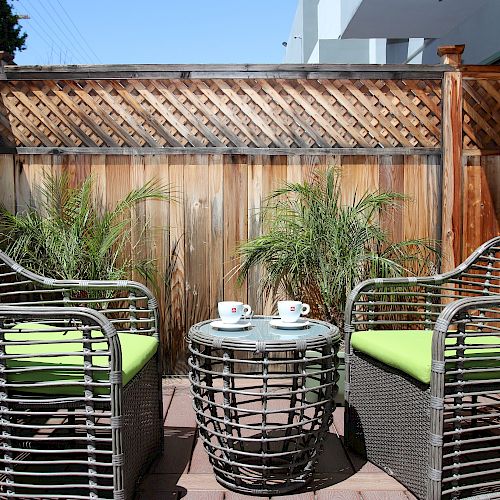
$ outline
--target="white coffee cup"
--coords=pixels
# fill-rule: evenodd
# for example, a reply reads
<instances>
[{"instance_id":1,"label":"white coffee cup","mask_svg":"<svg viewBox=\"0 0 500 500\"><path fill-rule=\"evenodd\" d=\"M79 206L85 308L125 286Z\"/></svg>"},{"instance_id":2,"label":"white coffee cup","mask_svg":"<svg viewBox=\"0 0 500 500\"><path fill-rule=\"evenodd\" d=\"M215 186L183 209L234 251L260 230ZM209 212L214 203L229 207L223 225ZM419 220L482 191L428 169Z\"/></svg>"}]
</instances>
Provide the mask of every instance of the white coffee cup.
<instances>
[{"instance_id":1,"label":"white coffee cup","mask_svg":"<svg viewBox=\"0 0 500 500\"><path fill-rule=\"evenodd\" d=\"M307 315L310 311L310 307L308 304L297 301L278 301L278 310L280 318L283 322L288 323L292 323L297 321L301 315Z\"/></svg>"},{"instance_id":2,"label":"white coffee cup","mask_svg":"<svg viewBox=\"0 0 500 500\"><path fill-rule=\"evenodd\" d=\"M251 307L247 304L243 304L242 302L230 301L224 301L218 303L218 309L219 315L221 319L224 323L237 323L242 317L249 317L252 311Z\"/></svg>"}]
</instances>

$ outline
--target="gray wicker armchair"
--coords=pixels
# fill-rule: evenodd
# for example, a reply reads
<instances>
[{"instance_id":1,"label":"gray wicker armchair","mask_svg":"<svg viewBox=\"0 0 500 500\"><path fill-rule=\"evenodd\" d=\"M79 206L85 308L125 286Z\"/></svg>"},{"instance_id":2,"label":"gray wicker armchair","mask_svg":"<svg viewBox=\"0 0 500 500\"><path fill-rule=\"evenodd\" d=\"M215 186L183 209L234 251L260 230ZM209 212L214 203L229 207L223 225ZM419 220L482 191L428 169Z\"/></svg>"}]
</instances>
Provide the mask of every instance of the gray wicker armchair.
<instances>
[{"instance_id":1,"label":"gray wicker armchair","mask_svg":"<svg viewBox=\"0 0 500 500\"><path fill-rule=\"evenodd\" d=\"M154 458L162 451L162 403L160 353L157 303L148 289L142 285L131 281L73 281L48 279L27 271L0 251L0 440L2 452L0 456L0 498L87 499L101 498L132 499L138 481Z\"/></svg>"},{"instance_id":2,"label":"gray wicker armchair","mask_svg":"<svg viewBox=\"0 0 500 500\"><path fill-rule=\"evenodd\" d=\"M346 390L345 435L347 444L402 482L420 498L498 498L500 490L500 237L485 243L454 271L430 277L399 279L378 279L366 281L355 288L349 298L345 315L346 349Z\"/></svg>"}]
</instances>

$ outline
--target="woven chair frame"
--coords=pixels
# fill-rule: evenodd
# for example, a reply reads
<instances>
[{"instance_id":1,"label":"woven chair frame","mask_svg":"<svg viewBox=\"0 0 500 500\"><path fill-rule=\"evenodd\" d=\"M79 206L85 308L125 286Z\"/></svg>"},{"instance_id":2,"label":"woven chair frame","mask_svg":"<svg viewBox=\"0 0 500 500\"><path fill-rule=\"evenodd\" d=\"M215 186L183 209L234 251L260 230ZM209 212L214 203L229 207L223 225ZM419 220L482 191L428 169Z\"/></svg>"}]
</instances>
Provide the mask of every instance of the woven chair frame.
<instances>
[{"instance_id":1,"label":"woven chair frame","mask_svg":"<svg viewBox=\"0 0 500 500\"><path fill-rule=\"evenodd\" d=\"M300 340L266 341L246 342L242 340L204 336L197 324L192 328L189 335L189 360L191 388L200 436L218 481L226 487L242 493L254 495L272 495L289 493L302 487L310 481L332 418L337 390L338 347L340 338L337 329L322 322L328 328L331 334Z\"/></svg>"},{"instance_id":2,"label":"woven chair frame","mask_svg":"<svg viewBox=\"0 0 500 500\"><path fill-rule=\"evenodd\" d=\"M109 498L124 500L132 499L137 483L163 446L162 432L161 345L153 357L124 388L122 377L122 359L119 332L159 337L157 302L149 290L141 284L131 281L86 281L49 279L26 270L0 251L0 440L2 451L0 455L0 497L6 498L82 499ZM51 341L22 325L26 323L43 323L51 326L51 332L72 333L65 341ZM43 373L55 368L43 364L43 357L61 358L57 371L65 377L43 379ZM71 356L83 357L82 367L65 361ZM31 347L39 344L43 349L43 354L36 354ZM15 325L17 334L13 338L11 334Z\"/></svg>"},{"instance_id":3,"label":"woven chair frame","mask_svg":"<svg viewBox=\"0 0 500 500\"><path fill-rule=\"evenodd\" d=\"M498 497L500 490L500 467L498 458L500 453L500 236L485 243L452 272L429 277L368 280L357 286L348 299L345 315L346 369L346 441L403 483L420 498L465 498L482 495L486 498ZM353 351L350 338L356 330L433 330L430 386L424 385L396 370L377 362L373 358ZM481 337L498 337L498 343L481 343ZM471 338L480 344L470 345ZM406 468L405 461L413 465Z\"/></svg>"}]
</instances>

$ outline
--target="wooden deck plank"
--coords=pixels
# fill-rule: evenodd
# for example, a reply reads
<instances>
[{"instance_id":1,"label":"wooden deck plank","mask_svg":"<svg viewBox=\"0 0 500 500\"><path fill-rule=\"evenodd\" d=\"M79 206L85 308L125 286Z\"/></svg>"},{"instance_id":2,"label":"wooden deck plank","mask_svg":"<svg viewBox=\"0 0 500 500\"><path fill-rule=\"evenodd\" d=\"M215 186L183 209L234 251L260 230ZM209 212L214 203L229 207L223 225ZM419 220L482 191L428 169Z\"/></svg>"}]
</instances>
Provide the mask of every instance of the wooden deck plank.
<instances>
[{"instance_id":1,"label":"wooden deck plank","mask_svg":"<svg viewBox=\"0 0 500 500\"><path fill-rule=\"evenodd\" d=\"M219 484L214 475L206 453L196 433L196 423L187 381L183 380L177 385L174 380L164 384L163 390L164 404L167 414L165 421L165 454L154 465L142 484L138 498L142 500L178 499L183 498L190 500L240 500L248 497L230 491ZM414 496L402 485L379 468L344 447L343 438L336 435L340 428L343 432L343 414L344 408L336 408L334 416L334 424L325 441L324 451L319 460L313 482L302 492L278 498L281 500L387 500L415 500Z\"/></svg>"},{"instance_id":2,"label":"wooden deck plank","mask_svg":"<svg viewBox=\"0 0 500 500\"><path fill-rule=\"evenodd\" d=\"M224 492L220 491L214 492L189 491L181 497L184 500L224 500L225 496Z\"/></svg>"},{"instance_id":3,"label":"wooden deck plank","mask_svg":"<svg viewBox=\"0 0 500 500\"><path fill-rule=\"evenodd\" d=\"M212 474L212 467L209 461L208 455L206 452L200 439L198 437L192 454L190 466L188 473L201 473Z\"/></svg>"},{"instance_id":4,"label":"wooden deck plank","mask_svg":"<svg viewBox=\"0 0 500 500\"><path fill-rule=\"evenodd\" d=\"M374 464L368 461L362 457L352 452L348 451L348 455L355 468L356 472L363 472L376 473L385 474L385 472Z\"/></svg>"},{"instance_id":5,"label":"wooden deck plank","mask_svg":"<svg viewBox=\"0 0 500 500\"><path fill-rule=\"evenodd\" d=\"M324 444L324 452L320 455L316 469L316 473L329 472L338 472L342 473L346 472L352 474L355 472L345 452L341 442L337 435L329 433L325 439Z\"/></svg>"},{"instance_id":6,"label":"wooden deck plank","mask_svg":"<svg viewBox=\"0 0 500 500\"><path fill-rule=\"evenodd\" d=\"M165 421L171 402L174 392L174 388L172 387L163 387L162 391L163 399L163 421Z\"/></svg>"},{"instance_id":7,"label":"wooden deck plank","mask_svg":"<svg viewBox=\"0 0 500 500\"><path fill-rule=\"evenodd\" d=\"M346 479L344 474L329 473L329 478L332 483L337 477L340 481L326 487L326 489L362 491L405 491L405 487L398 482L393 478L386 474L381 474L377 472L358 472ZM320 476L318 473L316 476Z\"/></svg>"},{"instance_id":8,"label":"wooden deck plank","mask_svg":"<svg viewBox=\"0 0 500 500\"><path fill-rule=\"evenodd\" d=\"M165 427L164 434L165 452L153 467L152 472L168 474L177 473L181 474L188 470L190 465L192 449L193 449L196 433L195 429L180 427L175 428L169 427Z\"/></svg>"},{"instance_id":9,"label":"wooden deck plank","mask_svg":"<svg viewBox=\"0 0 500 500\"><path fill-rule=\"evenodd\" d=\"M361 500L360 492L345 490L347 491L337 490L318 490L316 493L316 500Z\"/></svg>"},{"instance_id":10,"label":"wooden deck plank","mask_svg":"<svg viewBox=\"0 0 500 500\"><path fill-rule=\"evenodd\" d=\"M271 497L271 500L313 500L314 498L314 493L312 492L303 492L305 493L300 493L288 495L284 495L276 496Z\"/></svg>"},{"instance_id":11,"label":"wooden deck plank","mask_svg":"<svg viewBox=\"0 0 500 500\"><path fill-rule=\"evenodd\" d=\"M142 484L140 490L142 492L163 492L180 491L184 492L191 491L201 491L206 492L219 491L223 492L227 490L217 482L213 474L158 474L152 473L147 475Z\"/></svg>"},{"instance_id":12,"label":"wooden deck plank","mask_svg":"<svg viewBox=\"0 0 500 500\"><path fill-rule=\"evenodd\" d=\"M408 498L408 499L413 500L418 500L417 497L410 492L408 491L405 492L405 493Z\"/></svg>"},{"instance_id":13,"label":"wooden deck plank","mask_svg":"<svg viewBox=\"0 0 500 500\"><path fill-rule=\"evenodd\" d=\"M195 413L192 406L192 402L189 389L183 387L181 388L176 388L170 406L168 413L165 420L165 427L181 427L196 428L196 422Z\"/></svg>"},{"instance_id":14,"label":"wooden deck plank","mask_svg":"<svg viewBox=\"0 0 500 500\"><path fill-rule=\"evenodd\" d=\"M403 491L362 491L361 496L363 500L408 500L407 494Z\"/></svg>"},{"instance_id":15,"label":"wooden deck plank","mask_svg":"<svg viewBox=\"0 0 500 500\"><path fill-rule=\"evenodd\" d=\"M214 475L212 474L184 474L178 478L177 485L189 491L229 491L218 483Z\"/></svg>"},{"instance_id":16,"label":"wooden deck plank","mask_svg":"<svg viewBox=\"0 0 500 500\"><path fill-rule=\"evenodd\" d=\"M186 498L185 496L181 496L180 492L176 491L171 491L169 492L163 491L159 492L141 492L140 496L140 500L176 500L181 497L182 498Z\"/></svg>"},{"instance_id":17,"label":"wooden deck plank","mask_svg":"<svg viewBox=\"0 0 500 500\"><path fill-rule=\"evenodd\" d=\"M333 417L333 424L337 433L338 436L344 436L344 407L337 407L334 412Z\"/></svg>"}]
</instances>

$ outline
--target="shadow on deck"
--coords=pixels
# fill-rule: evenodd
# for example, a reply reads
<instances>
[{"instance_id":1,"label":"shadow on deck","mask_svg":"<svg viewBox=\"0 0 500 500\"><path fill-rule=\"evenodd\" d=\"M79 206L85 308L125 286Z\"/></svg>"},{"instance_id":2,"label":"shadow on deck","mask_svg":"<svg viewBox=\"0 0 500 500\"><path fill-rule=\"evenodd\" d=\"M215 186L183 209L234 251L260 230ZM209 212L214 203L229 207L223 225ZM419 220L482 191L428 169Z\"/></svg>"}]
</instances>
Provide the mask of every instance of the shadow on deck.
<instances>
[{"instance_id":1,"label":"shadow on deck","mask_svg":"<svg viewBox=\"0 0 500 500\"><path fill-rule=\"evenodd\" d=\"M143 500L183 499L188 500L235 500L249 497L227 490L217 482L206 454L201 443L197 438L195 416L192 406L187 379L165 380L163 390L165 419L164 424L165 454L151 468L149 473L142 482L137 498ZM339 407L335 412L332 426L325 442L324 451L319 460L313 482L304 490L294 494L273 498L304 500L406 500L416 498L393 478L372 464L345 448L343 444L343 408Z\"/></svg>"}]
</instances>

